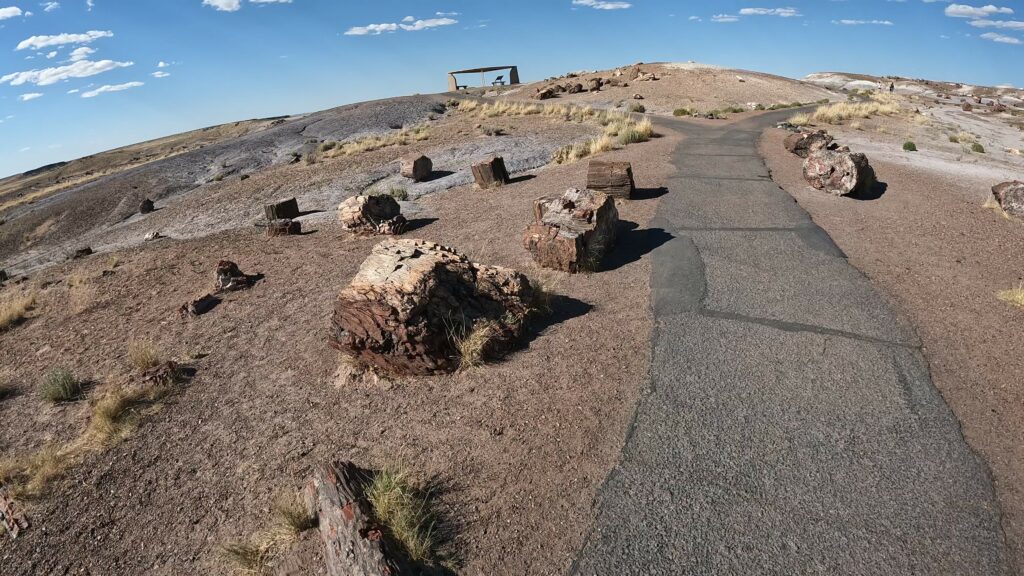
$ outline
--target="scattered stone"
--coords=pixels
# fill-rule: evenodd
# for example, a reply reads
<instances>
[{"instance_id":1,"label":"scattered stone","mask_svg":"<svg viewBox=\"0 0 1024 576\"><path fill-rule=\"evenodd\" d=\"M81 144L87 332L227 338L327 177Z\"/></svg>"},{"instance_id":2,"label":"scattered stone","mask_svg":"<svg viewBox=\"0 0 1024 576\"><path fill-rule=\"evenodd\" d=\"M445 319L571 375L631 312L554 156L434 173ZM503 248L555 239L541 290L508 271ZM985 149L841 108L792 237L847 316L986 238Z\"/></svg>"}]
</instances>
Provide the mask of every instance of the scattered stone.
<instances>
[{"instance_id":1,"label":"scattered stone","mask_svg":"<svg viewBox=\"0 0 1024 576\"><path fill-rule=\"evenodd\" d=\"M432 173L432 160L425 155L407 156L401 160L400 172L403 177L411 179L416 182L420 182L429 178Z\"/></svg>"},{"instance_id":2,"label":"scattered stone","mask_svg":"<svg viewBox=\"0 0 1024 576\"><path fill-rule=\"evenodd\" d=\"M6 270L2 269L0 269L0 284L6 282L9 278L8 274L7 274Z\"/></svg>"},{"instance_id":3,"label":"scattered stone","mask_svg":"<svg viewBox=\"0 0 1024 576\"><path fill-rule=\"evenodd\" d=\"M556 95L555 91L551 88L545 88L540 90L534 95L534 99L541 100L545 100L550 99L555 97Z\"/></svg>"},{"instance_id":4,"label":"scattered stone","mask_svg":"<svg viewBox=\"0 0 1024 576\"><path fill-rule=\"evenodd\" d=\"M806 181L814 188L836 195L862 194L870 191L876 181L874 172L865 154L825 150L819 150L810 154L803 164L803 174Z\"/></svg>"},{"instance_id":5,"label":"scattered stone","mask_svg":"<svg viewBox=\"0 0 1024 576\"><path fill-rule=\"evenodd\" d=\"M251 177L250 176L249 174L241 174L240 177L240 181L244 181Z\"/></svg>"},{"instance_id":6,"label":"scattered stone","mask_svg":"<svg viewBox=\"0 0 1024 576\"><path fill-rule=\"evenodd\" d=\"M176 362L168 360L158 365L145 370L142 375L141 379L142 383L154 385L164 386L176 383L181 378L181 368Z\"/></svg>"},{"instance_id":7,"label":"scattered stone","mask_svg":"<svg viewBox=\"0 0 1024 576\"><path fill-rule=\"evenodd\" d=\"M398 202L392 197L388 195L359 195L346 199L339 207L339 218L344 229L360 234L374 234L397 235L403 233L407 227L407 221L401 213L401 208Z\"/></svg>"},{"instance_id":8,"label":"scattered stone","mask_svg":"<svg viewBox=\"0 0 1024 576\"><path fill-rule=\"evenodd\" d=\"M509 176L502 157L493 157L489 159L472 165L472 171L476 185L480 189L487 189L502 186L510 182Z\"/></svg>"},{"instance_id":9,"label":"scattered stone","mask_svg":"<svg viewBox=\"0 0 1024 576\"><path fill-rule=\"evenodd\" d=\"M230 291L234 291L250 287L254 281L254 277L244 274L234 262L226 260L221 260L218 263L215 273L215 280L214 293L218 293Z\"/></svg>"},{"instance_id":10,"label":"scattered stone","mask_svg":"<svg viewBox=\"0 0 1024 576\"><path fill-rule=\"evenodd\" d=\"M632 97L635 100L643 100L644 98L641 94L637 93L634 93Z\"/></svg>"},{"instance_id":11,"label":"scattered stone","mask_svg":"<svg viewBox=\"0 0 1024 576\"><path fill-rule=\"evenodd\" d=\"M298 218L300 214L296 198L281 199L271 204L265 205L265 216L267 221L271 221L281 219L293 219Z\"/></svg>"},{"instance_id":12,"label":"scattered stone","mask_svg":"<svg viewBox=\"0 0 1024 576\"><path fill-rule=\"evenodd\" d=\"M539 198L534 203L534 223L528 226L523 237L524 247L532 253L535 261L543 267L574 273L581 271L597 271L603 257L613 246L618 224L618 214L613 198L605 193L589 190L570 189L557 198Z\"/></svg>"},{"instance_id":13,"label":"scattered stone","mask_svg":"<svg viewBox=\"0 0 1024 576\"><path fill-rule=\"evenodd\" d=\"M207 294L188 302L180 307L178 311L179 316L183 318L189 318L199 316L208 312L214 308L221 300L212 294Z\"/></svg>"},{"instance_id":14,"label":"scattered stone","mask_svg":"<svg viewBox=\"0 0 1024 576\"><path fill-rule=\"evenodd\" d=\"M992 104L992 111L998 113L1003 113L1008 111L1008 107L1001 103L996 102Z\"/></svg>"},{"instance_id":15,"label":"scattered stone","mask_svg":"<svg viewBox=\"0 0 1024 576\"><path fill-rule=\"evenodd\" d=\"M566 85L566 92L569 94L575 94L583 92L584 89L582 83L571 83Z\"/></svg>"},{"instance_id":16,"label":"scattered stone","mask_svg":"<svg viewBox=\"0 0 1024 576\"><path fill-rule=\"evenodd\" d=\"M0 485L0 523L5 529L12 539L16 539L21 532L29 527L29 523L27 518L21 510L17 502L10 494L8 490L5 486Z\"/></svg>"},{"instance_id":17,"label":"scattered stone","mask_svg":"<svg viewBox=\"0 0 1024 576\"><path fill-rule=\"evenodd\" d=\"M601 78L593 78L588 81L588 85L587 89L591 92L600 91L601 87Z\"/></svg>"},{"instance_id":18,"label":"scattered stone","mask_svg":"<svg viewBox=\"0 0 1024 576\"><path fill-rule=\"evenodd\" d=\"M789 122L781 122L776 125L776 128L792 132L801 132L802 128Z\"/></svg>"},{"instance_id":19,"label":"scattered stone","mask_svg":"<svg viewBox=\"0 0 1024 576\"><path fill-rule=\"evenodd\" d=\"M1020 181L1010 181L998 184L992 188L993 195L1000 206L1006 213L1019 218L1024 218L1024 182Z\"/></svg>"},{"instance_id":20,"label":"scattered stone","mask_svg":"<svg viewBox=\"0 0 1024 576\"><path fill-rule=\"evenodd\" d=\"M614 197L628 199L632 197L635 187L631 163L627 162L613 162L592 160L589 164L587 178L587 189L604 193Z\"/></svg>"},{"instance_id":21,"label":"scattered stone","mask_svg":"<svg viewBox=\"0 0 1024 576\"><path fill-rule=\"evenodd\" d=\"M639 81L655 81L659 80L659 77L653 73L645 73L640 75L637 79Z\"/></svg>"},{"instance_id":22,"label":"scattered stone","mask_svg":"<svg viewBox=\"0 0 1024 576\"><path fill-rule=\"evenodd\" d=\"M91 247L86 246L78 249L74 252L71 258L72 260L76 260L93 254L94 253Z\"/></svg>"},{"instance_id":23,"label":"scattered stone","mask_svg":"<svg viewBox=\"0 0 1024 576\"><path fill-rule=\"evenodd\" d=\"M268 222L266 229L266 236L271 237L294 235L301 235L301 222L289 219L278 219Z\"/></svg>"},{"instance_id":24,"label":"scattered stone","mask_svg":"<svg viewBox=\"0 0 1024 576\"><path fill-rule=\"evenodd\" d=\"M154 231L147 233L144 237L144 241L152 241L165 237L158 231Z\"/></svg>"},{"instance_id":25,"label":"scattered stone","mask_svg":"<svg viewBox=\"0 0 1024 576\"><path fill-rule=\"evenodd\" d=\"M971 112L973 109L973 105L972 107L971 103L964 101L961 107L963 111L967 112Z\"/></svg>"},{"instance_id":26,"label":"scattered stone","mask_svg":"<svg viewBox=\"0 0 1024 576\"><path fill-rule=\"evenodd\" d=\"M524 320L534 293L527 278L514 270L477 264L452 249L428 241L388 239L377 245L348 286L340 292L335 303L329 339L331 346L350 355L360 362L399 374L427 374L454 371L459 365L456 339L487 323L494 330L485 348L485 356L498 354L510 348L522 334Z\"/></svg>"},{"instance_id":27,"label":"scattered stone","mask_svg":"<svg viewBox=\"0 0 1024 576\"><path fill-rule=\"evenodd\" d=\"M789 135L784 142L785 149L801 158L807 158L810 154L819 150L826 149L832 144L833 139L825 130L820 130L813 132L802 132Z\"/></svg>"},{"instance_id":28,"label":"scattered stone","mask_svg":"<svg viewBox=\"0 0 1024 576\"><path fill-rule=\"evenodd\" d=\"M154 202L147 198L141 202L139 210L139 214L147 214L153 212L155 209Z\"/></svg>"}]
</instances>

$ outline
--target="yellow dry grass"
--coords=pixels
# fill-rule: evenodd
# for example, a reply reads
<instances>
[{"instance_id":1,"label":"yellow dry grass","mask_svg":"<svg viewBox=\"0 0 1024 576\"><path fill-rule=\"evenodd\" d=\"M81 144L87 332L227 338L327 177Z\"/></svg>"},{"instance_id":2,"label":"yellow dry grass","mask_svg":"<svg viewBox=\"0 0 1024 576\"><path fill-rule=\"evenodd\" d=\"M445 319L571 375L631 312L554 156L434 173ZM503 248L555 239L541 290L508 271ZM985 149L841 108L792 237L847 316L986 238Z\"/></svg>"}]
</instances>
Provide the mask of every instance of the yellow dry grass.
<instances>
[{"instance_id":1,"label":"yellow dry grass","mask_svg":"<svg viewBox=\"0 0 1024 576\"><path fill-rule=\"evenodd\" d=\"M0 302L0 332L10 329L19 323L26 317L28 312L35 306L37 300L34 292L13 297L7 301Z\"/></svg>"},{"instance_id":2,"label":"yellow dry grass","mask_svg":"<svg viewBox=\"0 0 1024 576\"><path fill-rule=\"evenodd\" d=\"M431 500L430 494L421 489L408 471L392 466L387 467L376 474L366 491L366 496L372 507L374 516L386 529L391 538L402 546L411 560L421 563L429 563L434 559L438 543L430 504Z\"/></svg>"},{"instance_id":3,"label":"yellow dry grass","mask_svg":"<svg viewBox=\"0 0 1024 576\"><path fill-rule=\"evenodd\" d=\"M499 333L499 327L494 321L485 320L476 323L468 333L455 338L455 345L459 355L461 370L482 366L486 360L486 354L488 346Z\"/></svg>"},{"instance_id":4,"label":"yellow dry grass","mask_svg":"<svg viewBox=\"0 0 1024 576\"><path fill-rule=\"evenodd\" d=\"M897 97L886 94L873 94L871 100L860 102L842 102L821 106L810 115L813 121L829 124L838 124L844 121L854 119L865 119L877 116L890 116L899 114L901 110L900 101Z\"/></svg>"},{"instance_id":5,"label":"yellow dry grass","mask_svg":"<svg viewBox=\"0 0 1024 576\"><path fill-rule=\"evenodd\" d=\"M811 116L805 113L802 113L791 116L788 121L788 122L796 126L808 126L811 122Z\"/></svg>"},{"instance_id":6,"label":"yellow dry grass","mask_svg":"<svg viewBox=\"0 0 1024 576\"><path fill-rule=\"evenodd\" d=\"M159 365L163 360L163 354L152 340L137 340L129 343L127 351L128 360L130 365L139 371L144 371Z\"/></svg>"},{"instance_id":7,"label":"yellow dry grass","mask_svg":"<svg viewBox=\"0 0 1024 576\"><path fill-rule=\"evenodd\" d=\"M221 549L226 558L238 568L240 572L248 574L266 574L270 572L273 561L293 543L297 541L302 532L315 527L316 519L296 493L284 493L275 498L272 508L272 516L263 529L249 539L233 541L222 545Z\"/></svg>"},{"instance_id":8,"label":"yellow dry grass","mask_svg":"<svg viewBox=\"0 0 1024 576\"><path fill-rule=\"evenodd\" d=\"M1024 283L1022 283L1015 288L998 292L997 294L997 298L1003 301L1007 302L1016 306L1024 308Z\"/></svg>"},{"instance_id":9,"label":"yellow dry grass","mask_svg":"<svg viewBox=\"0 0 1024 576\"><path fill-rule=\"evenodd\" d=\"M397 146L405 146L411 143L430 139L430 131L427 126L421 125L403 129L397 132L377 135L371 135L345 142L338 143L323 152L324 157L331 158L369 152L385 148Z\"/></svg>"}]
</instances>

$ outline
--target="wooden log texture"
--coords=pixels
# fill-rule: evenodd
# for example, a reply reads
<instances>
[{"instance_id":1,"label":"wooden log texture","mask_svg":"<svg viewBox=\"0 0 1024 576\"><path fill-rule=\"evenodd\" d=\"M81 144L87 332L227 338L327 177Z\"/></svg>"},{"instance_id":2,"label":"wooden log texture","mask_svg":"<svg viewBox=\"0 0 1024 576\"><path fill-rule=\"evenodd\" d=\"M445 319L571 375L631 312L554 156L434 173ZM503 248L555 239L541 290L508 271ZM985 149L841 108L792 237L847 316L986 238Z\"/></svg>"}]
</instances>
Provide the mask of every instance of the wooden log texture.
<instances>
[{"instance_id":1,"label":"wooden log texture","mask_svg":"<svg viewBox=\"0 0 1024 576\"><path fill-rule=\"evenodd\" d=\"M428 241L388 239L374 247L349 285L340 292L335 302L329 341L331 345L364 363L398 374L429 374L454 371L459 364L455 340L470 331L481 322L491 322L496 331L489 350L500 352L512 347L523 333L522 320L528 313L533 291L527 278L514 270L477 264L451 249Z\"/></svg>"},{"instance_id":2,"label":"wooden log texture","mask_svg":"<svg viewBox=\"0 0 1024 576\"><path fill-rule=\"evenodd\" d=\"M12 539L17 538L21 531L26 530L29 526L28 519L19 508L17 502L11 497L7 488L0 486L0 523L5 529Z\"/></svg>"},{"instance_id":3,"label":"wooden log texture","mask_svg":"<svg viewBox=\"0 0 1024 576\"><path fill-rule=\"evenodd\" d=\"M318 519L319 531L325 547L325 558L327 573L331 576L389 576L408 572L406 564L387 542L380 527L375 524L365 493L369 475L350 462L344 461L319 466L307 483L304 493L307 503Z\"/></svg>"},{"instance_id":4,"label":"wooden log texture","mask_svg":"<svg viewBox=\"0 0 1024 576\"><path fill-rule=\"evenodd\" d=\"M820 150L827 149L833 143L833 138L823 130L819 130L815 132L800 132L789 135L784 141L784 145L787 150L801 158L806 158L811 154Z\"/></svg>"},{"instance_id":5,"label":"wooden log texture","mask_svg":"<svg viewBox=\"0 0 1024 576\"><path fill-rule=\"evenodd\" d=\"M297 218L301 215L298 208L297 200L294 198L281 199L271 204L265 205L265 216L267 221L271 221L281 219L293 219Z\"/></svg>"},{"instance_id":6,"label":"wooden log texture","mask_svg":"<svg viewBox=\"0 0 1024 576\"><path fill-rule=\"evenodd\" d=\"M472 170L476 186L481 189L488 189L504 185L509 182L509 176L502 157L493 157L485 161L472 165Z\"/></svg>"},{"instance_id":7,"label":"wooden log texture","mask_svg":"<svg viewBox=\"0 0 1024 576\"><path fill-rule=\"evenodd\" d=\"M301 222L288 219L280 219L269 221L266 230L267 237L272 237L292 235L297 235L301 234Z\"/></svg>"},{"instance_id":8,"label":"wooden log texture","mask_svg":"<svg viewBox=\"0 0 1024 576\"><path fill-rule=\"evenodd\" d=\"M392 197L388 195L361 195L347 198L339 207L339 219L344 229L360 234L398 235L404 232L407 226L407 221L401 213L401 208L398 202Z\"/></svg>"},{"instance_id":9,"label":"wooden log texture","mask_svg":"<svg viewBox=\"0 0 1024 576\"><path fill-rule=\"evenodd\" d=\"M1005 212L1013 216L1024 218L1024 182L1018 181L1010 181L995 185L992 189L993 196Z\"/></svg>"},{"instance_id":10,"label":"wooden log texture","mask_svg":"<svg viewBox=\"0 0 1024 576\"><path fill-rule=\"evenodd\" d=\"M418 182L428 179L432 173L432 162L429 157L422 155L403 157L400 166L400 172L403 177L412 179L413 181Z\"/></svg>"},{"instance_id":11,"label":"wooden log texture","mask_svg":"<svg viewBox=\"0 0 1024 576\"><path fill-rule=\"evenodd\" d=\"M814 188L836 195L851 195L869 193L876 181L874 171L870 165L866 156L860 153L843 152L826 150L820 150L812 153L804 162L803 174L806 181Z\"/></svg>"},{"instance_id":12,"label":"wooden log texture","mask_svg":"<svg viewBox=\"0 0 1024 576\"><path fill-rule=\"evenodd\" d=\"M630 162L591 161L588 168L587 183L587 188L615 197L628 199L632 197L635 189L633 173Z\"/></svg>"},{"instance_id":13,"label":"wooden log texture","mask_svg":"<svg viewBox=\"0 0 1024 576\"><path fill-rule=\"evenodd\" d=\"M533 256L536 262L543 267L573 273L585 270L596 271L604 255L613 247L618 225L618 213L613 198L604 193L587 190L569 189L562 196L555 198L540 198L534 202L534 222L526 228L523 239L524 246Z\"/></svg>"}]
</instances>

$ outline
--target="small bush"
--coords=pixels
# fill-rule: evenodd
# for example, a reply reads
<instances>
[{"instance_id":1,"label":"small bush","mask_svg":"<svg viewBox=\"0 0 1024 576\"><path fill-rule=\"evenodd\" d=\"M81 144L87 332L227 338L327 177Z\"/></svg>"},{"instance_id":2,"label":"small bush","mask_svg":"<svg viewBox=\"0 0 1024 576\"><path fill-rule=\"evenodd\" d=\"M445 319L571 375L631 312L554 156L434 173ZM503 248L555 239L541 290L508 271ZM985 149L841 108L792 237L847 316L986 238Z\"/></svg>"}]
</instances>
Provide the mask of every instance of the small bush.
<instances>
[{"instance_id":1,"label":"small bush","mask_svg":"<svg viewBox=\"0 0 1024 576\"><path fill-rule=\"evenodd\" d=\"M415 483L409 473L392 467L384 469L376 474L366 491L366 496L372 507L375 518L384 526L389 536L404 548L407 555L412 561L420 563L431 563L434 559L438 543L435 531L435 523L431 507L431 499L429 494Z\"/></svg>"},{"instance_id":2,"label":"small bush","mask_svg":"<svg viewBox=\"0 0 1024 576\"><path fill-rule=\"evenodd\" d=\"M321 144L320 149L321 152L327 152L335 148L339 144L334 141L329 141Z\"/></svg>"},{"instance_id":3,"label":"small bush","mask_svg":"<svg viewBox=\"0 0 1024 576\"><path fill-rule=\"evenodd\" d=\"M760 103L757 103L754 107L755 112L756 111L762 111L766 110L766 106Z\"/></svg>"},{"instance_id":4,"label":"small bush","mask_svg":"<svg viewBox=\"0 0 1024 576\"><path fill-rule=\"evenodd\" d=\"M139 371L144 371L159 365L163 360L161 352L157 346L150 340L131 341L128 347L127 354L130 365Z\"/></svg>"},{"instance_id":5,"label":"small bush","mask_svg":"<svg viewBox=\"0 0 1024 576\"><path fill-rule=\"evenodd\" d=\"M911 141L907 141L903 144L902 149L905 151L911 152L915 152L918 150L915 143Z\"/></svg>"},{"instance_id":6,"label":"small bush","mask_svg":"<svg viewBox=\"0 0 1024 576\"><path fill-rule=\"evenodd\" d=\"M398 187L391 187L387 193L390 196L397 200L402 201L406 201L409 199L409 195L408 191L404 188Z\"/></svg>"},{"instance_id":7,"label":"small bush","mask_svg":"<svg viewBox=\"0 0 1024 576\"><path fill-rule=\"evenodd\" d=\"M627 109L629 113L645 113L646 109L644 105L639 103L634 102L629 105Z\"/></svg>"},{"instance_id":8,"label":"small bush","mask_svg":"<svg viewBox=\"0 0 1024 576\"><path fill-rule=\"evenodd\" d=\"M855 121L850 123L850 128L854 130L859 130L857 131L863 130L863 125L860 121Z\"/></svg>"},{"instance_id":9,"label":"small bush","mask_svg":"<svg viewBox=\"0 0 1024 576\"><path fill-rule=\"evenodd\" d=\"M727 113L737 114L746 112L748 110L742 107L734 106L723 108L722 112Z\"/></svg>"},{"instance_id":10,"label":"small bush","mask_svg":"<svg viewBox=\"0 0 1024 576\"><path fill-rule=\"evenodd\" d=\"M34 294L30 294L22 296L16 297L8 301L0 303L0 332L10 329L22 321L36 303L36 298Z\"/></svg>"},{"instance_id":11,"label":"small bush","mask_svg":"<svg viewBox=\"0 0 1024 576\"><path fill-rule=\"evenodd\" d=\"M50 370L44 380L41 391L42 397L46 400L53 403L68 402L81 398L83 393L83 388L82 383L72 372L66 369L57 367Z\"/></svg>"},{"instance_id":12,"label":"small bush","mask_svg":"<svg viewBox=\"0 0 1024 576\"><path fill-rule=\"evenodd\" d=\"M694 109L690 108L678 108L673 111L673 115L677 117L686 117L695 115L698 112Z\"/></svg>"},{"instance_id":13,"label":"small bush","mask_svg":"<svg viewBox=\"0 0 1024 576\"><path fill-rule=\"evenodd\" d=\"M454 342L459 355L461 370L482 366L487 359L488 349L493 341L500 333L500 328L497 323L489 320L478 321L467 334L454 335Z\"/></svg>"},{"instance_id":14,"label":"small bush","mask_svg":"<svg viewBox=\"0 0 1024 576\"><path fill-rule=\"evenodd\" d=\"M808 126L811 122L811 116L808 114L797 114L791 117L787 120L792 124L796 126Z\"/></svg>"},{"instance_id":15,"label":"small bush","mask_svg":"<svg viewBox=\"0 0 1024 576\"><path fill-rule=\"evenodd\" d=\"M971 145L971 151L975 153L982 153L982 154L986 152L985 149L982 144L976 142L972 144Z\"/></svg>"}]
</instances>

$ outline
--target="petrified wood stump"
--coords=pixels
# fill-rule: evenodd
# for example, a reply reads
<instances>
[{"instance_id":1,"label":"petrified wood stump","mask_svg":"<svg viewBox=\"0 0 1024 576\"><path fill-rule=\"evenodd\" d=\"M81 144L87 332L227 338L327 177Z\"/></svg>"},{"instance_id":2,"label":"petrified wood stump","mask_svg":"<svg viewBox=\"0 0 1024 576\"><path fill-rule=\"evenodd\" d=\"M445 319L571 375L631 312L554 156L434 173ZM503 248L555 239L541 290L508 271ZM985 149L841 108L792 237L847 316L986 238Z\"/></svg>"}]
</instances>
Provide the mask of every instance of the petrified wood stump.
<instances>
[{"instance_id":1,"label":"petrified wood stump","mask_svg":"<svg viewBox=\"0 0 1024 576\"><path fill-rule=\"evenodd\" d=\"M155 208L153 201L147 198L140 203L139 213L143 214L147 214L153 212Z\"/></svg>"},{"instance_id":2,"label":"petrified wood stump","mask_svg":"<svg viewBox=\"0 0 1024 576\"><path fill-rule=\"evenodd\" d=\"M460 365L455 341L468 333L480 322L489 322L496 331L484 355L498 354L510 348L520 338L534 292L527 278L514 270L477 264L451 249L428 241L388 239L375 246L349 285L340 292L335 303L329 339L331 345L364 363L398 374L427 374L452 371Z\"/></svg>"},{"instance_id":3,"label":"petrified wood stump","mask_svg":"<svg viewBox=\"0 0 1024 576\"><path fill-rule=\"evenodd\" d=\"M1018 181L1011 181L998 184L991 189L994 197L1004 211L1013 216L1024 218L1024 182Z\"/></svg>"},{"instance_id":4,"label":"petrified wood stump","mask_svg":"<svg viewBox=\"0 0 1024 576\"><path fill-rule=\"evenodd\" d=\"M527 227L523 239L524 247L531 252L536 262L544 267L574 273L584 270L597 271L603 256L613 247L618 223L618 214L613 198L603 193L589 190L569 189L562 196L555 198L540 198L534 202L534 223Z\"/></svg>"},{"instance_id":5,"label":"petrified wood stump","mask_svg":"<svg viewBox=\"0 0 1024 576\"><path fill-rule=\"evenodd\" d=\"M784 142L785 149L801 158L807 158L811 153L828 148L833 143L833 138L823 130L819 130L815 132L801 132L792 134L787 137Z\"/></svg>"},{"instance_id":6,"label":"petrified wood stump","mask_svg":"<svg viewBox=\"0 0 1024 576\"><path fill-rule=\"evenodd\" d=\"M267 221L271 221L281 219L294 219L299 217L300 213L298 207L297 200L294 198L282 199L271 204L265 205L265 216Z\"/></svg>"},{"instance_id":7,"label":"petrified wood stump","mask_svg":"<svg viewBox=\"0 0 1024 576\"><path fill-rule=\"evenodd\" d=\"M805 161L803 167L803 174L805 179L812 187L836 195L862 194L870 191L876 182L874 171L870 165L866 156L860 153L843 152L826 150L820 150L811 154Z\"/></svg>"},{"instance_id":8,"label":"petrified wood stump","mask_svg":"<svg viewBox=\"0 0 1024 576\"><path fill-rule=\"evenodd\" d=\"M423 155L405 157L401 161L400 172L403 177L412 179L413 181L418 182L425 180L432 174L432 163L431 159Z\"/></svg>"},{"instance_id":9,"label":"petrified wood stump","mask_svg":"<svg viewBox=\"0 0 1024 576\"><path fill-rule=\"evenodd\" d=\"M339 218L344 229L360 234L398 235L403 233L407 227L407 221L401 213L401 208L398 202L392 197L388 195L360 195L346 199L339 207Z\"/></svg>"},{"instance_id":10,"label":"petrified wood stump","mask_svg":"<svg viewBox=\"0 0 1024 576\"><path fill-rule=\"evenodd\" d=\"M252 278L240 271L239 267L234 262L226 260L221 260L218 263L215 273L215 285L214 289L215 293L238 290L246 288L252 285Z\"/></svg>"},{"instance_id":11,"label":"petrified wood stump","mask_svg":"<svg viewBox=\"0 0 1024 576\"><path fill-rule=\"evenodd\" d=\"M594 160L589 163L586 189L605 193L611 196L621 198L631 198L635 189L635 185L630 162L618 162L598 161Z\"/></svg>"},{"instance_id":12,"label":"petrified wood stump","mask_svg":"<svg viewBox=\"0 0 1024 576\"><path fill-rule=\"evenodd\" d=\"M509 176L502 157L493 157L485 161L472 165L472 170L476 186L481 189L486 189L501 186L509 182Z\"/></svg>"},{"instance_id":13,"label":"petrified wood stump","mask_svg":"<svg viewBox=\"0 0 1024 576\"><path fill-rule=\"evenodd\" d=\"M285 219L279 219L268 222L266 229L266 233L268 237L272 237L292 235L297 235L301 234L301 222L295 220Z\"/></svg>"},{"instance_id":14,"label":"petrified wood stump","mask_svg":"<svg viewBox=\"0 0 1024 576\"><path fill-rule=\"evenodd\" d=\"M318 465L305 487L304 496L311 512L318 518L319 531L325 546L325 562L329 576L393 576L406 573L408 566L398 553L389 546L382 529L374 520L372 510L365 493L366 486L370 481L369 475L349 461Z\"/></svg>"}]
</instances>

